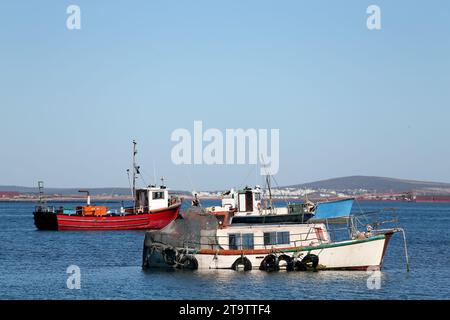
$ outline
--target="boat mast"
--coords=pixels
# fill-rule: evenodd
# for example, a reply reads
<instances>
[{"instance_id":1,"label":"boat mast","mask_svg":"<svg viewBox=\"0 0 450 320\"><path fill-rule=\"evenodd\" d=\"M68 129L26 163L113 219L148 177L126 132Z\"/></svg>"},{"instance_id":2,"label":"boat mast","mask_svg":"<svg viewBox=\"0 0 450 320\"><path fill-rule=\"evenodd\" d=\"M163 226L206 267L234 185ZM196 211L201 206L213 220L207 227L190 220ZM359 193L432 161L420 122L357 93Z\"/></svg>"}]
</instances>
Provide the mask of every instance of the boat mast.
<instances>
[{"instance_id":1,"label":"boat mast","mask_svg":"<svg viewBox=\"0 0 450 320\"><path fill-rule=\"evenodd\" d=\"M138 171L138 167L136 165L136 157L137 151L136 147L137 143L134 139L133 142L133 153L132 160L133 158L133 163L132 183L132 192L133 196L134 208L136 208L136 175Z\"/></svg>"},{"instance_id":2,"label":"boat mast","mask_svg":"<svg viewBox=\"0 0 450 320\"><path fill-rule=\"evenodd\" d=\"M43 198L44 193L43 188L44 190L44 182L42 181L38 181L39 197L39 202L41 205L44 204Z\"/></svg>"},{"instance_id":3,"label":"boat mast","mask_svg":"<svg viewBox=\"0 0 450 320\"><path fill-rule=\"evenodd\" d=\"M271 176L270 171L266 171L266 183L269 194L269 201L270 213L273 213L273 202L272 198L271 181ZM263 164L263 167L266 167L264 157L265 156L261 155L261 160ZM267 203L267 199L265 202Z\"/></svg>"},{"instance_id":4,"label":"boat mast","mask_svg":"<svg viewBox=\"0 0 450 320\"><path fill-rule=\"evenodd\" d=\"M270 210L272 213L273 209L272 192L271 189L271 179L270 174L267 174L266 177L266 182L269 193L269 204Z\"/></svg>"}]
</instances>

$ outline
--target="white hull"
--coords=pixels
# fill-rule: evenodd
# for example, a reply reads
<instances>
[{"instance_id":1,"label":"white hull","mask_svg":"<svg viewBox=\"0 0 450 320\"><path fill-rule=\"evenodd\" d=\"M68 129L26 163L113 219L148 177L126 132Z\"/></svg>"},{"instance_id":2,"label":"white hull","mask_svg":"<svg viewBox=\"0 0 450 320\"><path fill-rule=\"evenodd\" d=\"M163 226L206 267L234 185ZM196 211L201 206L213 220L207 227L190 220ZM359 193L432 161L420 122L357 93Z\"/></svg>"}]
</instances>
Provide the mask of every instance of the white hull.
<instances>
[{"instance_id":1,"label":"white hull","mask_svg":"<svg viewBox=\"0 0 450 320\"><path fill-rule=\"evenodd\" d=\"M296 247L277 250L273 253L278 256L282 254L289 255L294 261L300 260L308 254L316 255L319 259L318 270L367 270L368 268L381 269L386 248L392 233L388 233L361 240L352 240L326 244L310 247ZM261 263L267 255L272 254L271 250L221 250L214 252L211 250L202 250L192 253L198 264L198 269L232 269L237 260L244 257L250 261L252 269L259 269ZM148 255L148 267L168 267L161 252L155 251Z\"/></svg>"}]
</instances>

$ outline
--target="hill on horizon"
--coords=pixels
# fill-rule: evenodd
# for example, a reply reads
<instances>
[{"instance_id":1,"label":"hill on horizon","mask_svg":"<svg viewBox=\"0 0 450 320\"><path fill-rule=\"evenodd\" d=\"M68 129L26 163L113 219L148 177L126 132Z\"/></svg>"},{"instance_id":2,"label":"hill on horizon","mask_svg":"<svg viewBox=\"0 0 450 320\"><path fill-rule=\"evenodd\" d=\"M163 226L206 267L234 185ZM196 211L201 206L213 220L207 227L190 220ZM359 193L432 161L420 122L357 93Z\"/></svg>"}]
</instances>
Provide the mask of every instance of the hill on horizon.
<instances>
[{"instance_id":1,"label":"hill on horizon","mask_svg":"<svg viewBox=\"0 0 450 320\"><path fill-rule=\"evenodd\" d=\"M363 189L372 192L382 193L393 192L404 192L413 191L427 193L435 193L437 192L450 193L450 183L423 181L400 179L384 177L370 176L350 176L346 177L342 177L295 185L287 186L285 188L301 188L322 189L335 190L339 191Z\"/></svg>"},{"instance_id":2,"label":"hill on horizon","mask_svg":"<svg viewBox=\"0 0 450 320\"><path fill-rule=\"evenodd\" d=\"M411 180L371 176L348 176L323 180L300 184L285 186L276 189L286 188L311 189L318 189L331 190L343 192L351 190L365 190L370 193L408 192L414 191L420 194L450 194L450 183ZM100 195L104 196L113 195L130 195L130 189L121 187L105 187L103 188L88 188L92 195ZM9 186L0 186L0 192L18 192L22 194L38 194L38 187ZM44 194L57 194L65 196L79 194L78 190L87 188L44 188ZM172 190L173 193L190 194L190 191Z\"/></svg>"}]
</instances>

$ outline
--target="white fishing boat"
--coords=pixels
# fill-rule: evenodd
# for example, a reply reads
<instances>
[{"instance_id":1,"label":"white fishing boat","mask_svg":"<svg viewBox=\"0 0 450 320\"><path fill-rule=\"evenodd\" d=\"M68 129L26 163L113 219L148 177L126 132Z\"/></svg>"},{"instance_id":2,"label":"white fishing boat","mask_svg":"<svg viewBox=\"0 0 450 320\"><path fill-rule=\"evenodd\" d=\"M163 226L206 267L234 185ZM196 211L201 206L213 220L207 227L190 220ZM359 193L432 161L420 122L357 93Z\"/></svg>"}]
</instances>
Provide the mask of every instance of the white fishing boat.
<instances>
[{"instance_id":1,"label":"white fishing boat","mask_svg":"<svg viewBox=\"0 0 450 320\"><path fill-rule=\"evenodd\" d=\"M354 270L381 269L389 242L393 234L405 231L398 227L385 228L385 224L395 220L379 221L364 224L365 230L359 232L357 226L362 220L362 215L352 216L344 227L349 232L346 240L335 240L329 230L328 221L314 223L266 223L244 224L223 223L227 214L212 214L200 208L192 208L185 211L182 218L174 221L161 231L151 231L146 233L143 256L143 268L225 269L246 270L258 269L268 271L285 270L289 271L320 270ZM405 252L407 256L405 236Z\"/></svg>"},{"instance_id":2,"label":"white fishing boat","mask_svg":"<svg viewBox=\"0 0 450 320\"><path fill-rule=\"evenodd\" d=\"M264 199L264 193L260 186L255 186L254 188L246 187L241 190L236 190L232 189L223 193L220 206L205 207L206 211L218 216L224 216L229 222L234 224L241 223L253 224L260 223L304 223L310 220L316 222L323 221L329 217L346 219L350 216L354 198L346 198L330 201L323 201L314 203L306 198L304 202L300 203L288 203L284 206L276 207L273 203L271 190L269 181L270 177L268 177L267 199Z\"/></svg>"}]
</instances>

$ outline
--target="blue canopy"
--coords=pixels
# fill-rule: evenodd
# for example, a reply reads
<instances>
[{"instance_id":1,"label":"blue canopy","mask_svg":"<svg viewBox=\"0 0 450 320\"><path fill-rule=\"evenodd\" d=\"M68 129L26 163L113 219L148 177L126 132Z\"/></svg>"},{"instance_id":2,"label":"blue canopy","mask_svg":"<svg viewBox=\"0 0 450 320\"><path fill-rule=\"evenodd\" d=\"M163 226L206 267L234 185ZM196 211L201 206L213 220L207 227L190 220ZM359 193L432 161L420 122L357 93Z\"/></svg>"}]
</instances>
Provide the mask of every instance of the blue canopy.
<instances>
[{"instance_id":1,"label":"blue canopy","mask_svg":"<svg viewBox=\"0 0 450 320\"><path fill-rule=\"evenodd\" d=\"M320 202L316 204L315 215L309 220L312 221L322 220L329 219L336 219L349 218L352 208L354 201L353 197L352 198L334 201Z\"/></svg>"}]
</instances>

